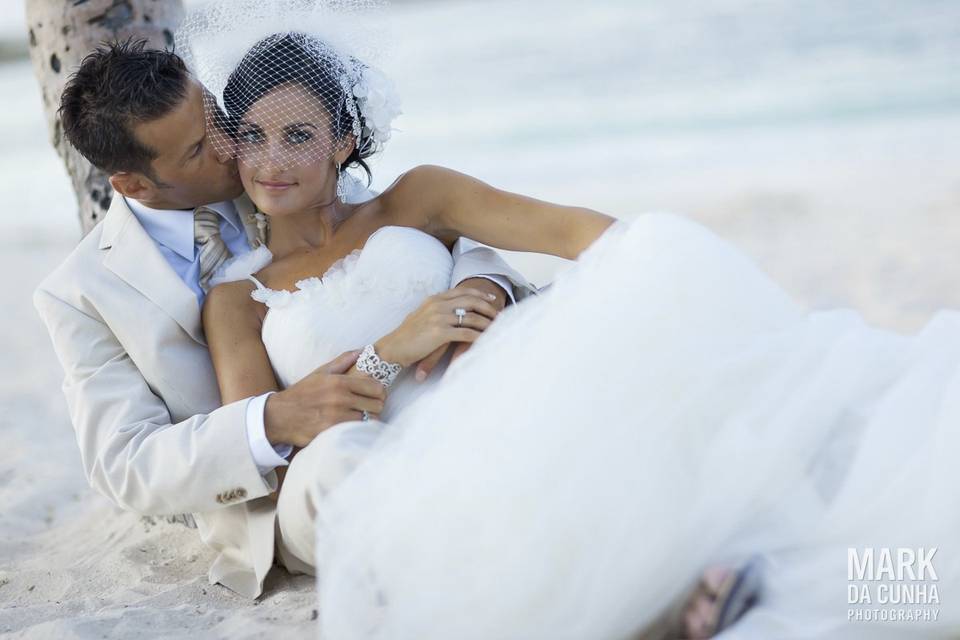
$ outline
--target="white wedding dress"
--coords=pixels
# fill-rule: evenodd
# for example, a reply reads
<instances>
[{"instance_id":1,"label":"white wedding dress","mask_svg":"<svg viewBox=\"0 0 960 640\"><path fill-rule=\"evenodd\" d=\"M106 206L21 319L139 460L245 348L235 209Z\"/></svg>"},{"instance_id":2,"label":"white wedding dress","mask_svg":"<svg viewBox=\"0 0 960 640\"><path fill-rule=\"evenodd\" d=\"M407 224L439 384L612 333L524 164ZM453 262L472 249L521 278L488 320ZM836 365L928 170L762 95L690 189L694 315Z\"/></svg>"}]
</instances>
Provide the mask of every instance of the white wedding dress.
<instances>
[{"instance_id":1,"label":"white wedding dress","mask_svg":"<svg viewBox=\"0 0 960 640\"><path fill-rule=\"evenodd\" d=\"M706 564L762 557L765 561L763 600L723 638L944 637L960 632L960 464L960 315L942 313L914 338L868 328L851 311L805 313L746 258L704 229L674 216L655 214L613 224L546 293L508 308L463 357L420 385L404 373L391 389L382 434L353 473L330 496L319 518L317 563L321 637L326 639L618 639L641 630L687 590ZM451 255L439 241L417 230L392 226L378 230L363 247L293 292L258 289L253 295L270 306L262 335L279 380L287 386L345 350L362 347L392 330L428 296L449 287ZM848 622L847 548L864 547L940 547L934 561L942 591L936 622ZM259 267L248 260L231 268L249 273ZM263 248L251 260L266 263L270 254Z\"/></svg>"}]
</instances>

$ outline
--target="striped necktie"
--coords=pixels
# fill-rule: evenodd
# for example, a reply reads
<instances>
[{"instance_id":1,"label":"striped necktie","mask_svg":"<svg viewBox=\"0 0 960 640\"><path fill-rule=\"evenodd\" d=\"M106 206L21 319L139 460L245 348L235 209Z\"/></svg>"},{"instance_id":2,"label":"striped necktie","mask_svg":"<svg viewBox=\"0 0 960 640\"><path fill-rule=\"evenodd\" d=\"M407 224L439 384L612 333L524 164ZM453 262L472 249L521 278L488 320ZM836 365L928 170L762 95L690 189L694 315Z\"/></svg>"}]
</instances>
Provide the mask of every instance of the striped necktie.
<instances>
[{"instance_id":1,"label":"striped necktie","mask_svg":"<svg viewBox=\"0 0 960 640\"><path fill-rule=\"evenodd\" d=\"M232 254L221 236L220 227L220 215L214 210L203 205L195 210L194 217L194 223L195 243L199 250L200 271L199 278L199 284L204 293L208 292L208 282L211 276Z\"/></svg>"}]
</instances>

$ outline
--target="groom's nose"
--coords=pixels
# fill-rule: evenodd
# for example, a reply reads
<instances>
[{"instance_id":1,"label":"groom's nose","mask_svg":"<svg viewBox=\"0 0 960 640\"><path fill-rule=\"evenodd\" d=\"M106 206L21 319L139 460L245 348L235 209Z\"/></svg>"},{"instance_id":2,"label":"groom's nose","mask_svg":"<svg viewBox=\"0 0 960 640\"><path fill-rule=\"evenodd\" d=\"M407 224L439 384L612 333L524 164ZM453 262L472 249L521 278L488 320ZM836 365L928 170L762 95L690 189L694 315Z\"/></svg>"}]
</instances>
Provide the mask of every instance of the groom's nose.
<instances>
[{"instance_id":1,"label":"groom's nose","mask_svg":"<svg viewBox=\"0 0 960 640\"><path fill-rule=\"evenodd\" d=\"M205 104L206 132L210 149L217 161L221 164L226 164L236 159L236 142L231 134L231 124L209 94L205 94Z\"/></svg>"},{"instance_id":2,"label":"groom's nose","mask_svg":"<svg viewBox=\"0 0 960 640\"><path fill-rule=\"evenodd\" d=\"M215 151L216 158L218 163L226 165L235 162L235 156L231 153L224 149L217 148Z\"/></svg>"},{"instance_id":3,"label":"groom's nose","mask_svg":"<svg viewBox=\"0 0 960 640\"><path fill-rule=\"evenodd\" d=\"M236 146L232 139L224 133L220 132L215 132L210 135L210 149L218 163L223 164L228 164L236 161Z\"/></svg>"},{"instance_id":4,"label":"groom's nose","mask_svg":"<svg viewBox=\"0 0 960 640\"><path fill-rule=\"evenodd\" d=\"M229 144L225 144L221 141L218 141L218 144L211 145L213 153L217 161L221 164L226 164L234 160L235 156L230 145Z\"/></svg>"}]
</instances>

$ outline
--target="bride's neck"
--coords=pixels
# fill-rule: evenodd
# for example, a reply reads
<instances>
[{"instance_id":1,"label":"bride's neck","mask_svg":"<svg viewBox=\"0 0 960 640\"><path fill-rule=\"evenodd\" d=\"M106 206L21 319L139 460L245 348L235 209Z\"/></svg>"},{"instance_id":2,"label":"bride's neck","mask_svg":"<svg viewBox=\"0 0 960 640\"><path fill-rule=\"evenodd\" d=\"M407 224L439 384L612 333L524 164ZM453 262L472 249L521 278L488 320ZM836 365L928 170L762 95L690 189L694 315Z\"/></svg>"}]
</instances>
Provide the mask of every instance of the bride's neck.
<instances>
[{"instance_id":1,"label":"bride's neck","mask_svg":"<svg viewBox=\"0 0 960 640\"><path fill-rule=\"evenodd\" d=\"M336 199L332 203L316 206L300 212L270 217L269 238L268 247L277 259L301 249L314 249L328 245L339 227L352 213L353 207Z\"/></svg>"}]
</instances>

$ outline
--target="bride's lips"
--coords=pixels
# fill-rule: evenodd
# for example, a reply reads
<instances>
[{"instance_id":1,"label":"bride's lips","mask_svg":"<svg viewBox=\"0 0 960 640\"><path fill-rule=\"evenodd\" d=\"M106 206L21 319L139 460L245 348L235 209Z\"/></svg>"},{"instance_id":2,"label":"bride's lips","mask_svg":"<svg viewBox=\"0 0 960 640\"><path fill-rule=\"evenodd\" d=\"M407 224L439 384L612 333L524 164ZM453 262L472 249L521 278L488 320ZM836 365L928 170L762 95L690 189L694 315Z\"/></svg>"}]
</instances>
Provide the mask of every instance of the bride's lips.
<instances>
[{"instance_id":1,"label":"bride's lips","mask_svg":"<svg viewBox=\"0 0 960 640\"><path fill-rule=\"evenodd\" d=\"M295 183L286 182L280 181L271 181L257 180L257 183L267 191L281 192L297 185Z\"/></svg>"}]
</instances>

